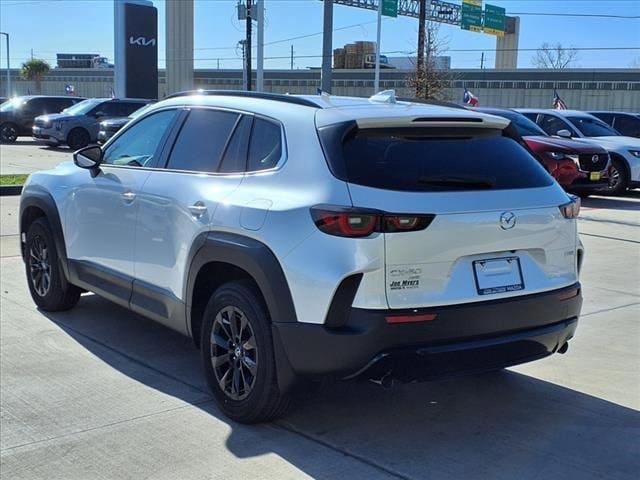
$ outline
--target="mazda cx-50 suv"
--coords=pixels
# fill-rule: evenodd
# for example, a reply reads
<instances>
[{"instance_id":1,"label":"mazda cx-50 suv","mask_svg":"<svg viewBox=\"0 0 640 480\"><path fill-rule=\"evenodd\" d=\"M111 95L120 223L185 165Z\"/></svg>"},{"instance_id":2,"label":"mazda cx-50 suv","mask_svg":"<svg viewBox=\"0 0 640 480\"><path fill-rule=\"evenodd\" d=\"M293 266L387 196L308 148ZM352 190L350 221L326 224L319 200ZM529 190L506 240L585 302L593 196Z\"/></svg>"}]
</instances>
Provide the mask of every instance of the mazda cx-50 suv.
<instances>
[{"instance_id":1,"label":"mazda cx-50 suv","mask_svg":"<svg viewBox=\"0 0 640 480\"><path fill-rule=\"evenodd\" d=\"M45 312L72 308L89 290L192 338L201 351L204 375L223 412L241 422L265 421L283 413L298 379L328 375L343 378L422 380L445 375L493 370L565 352L575 332L582 301L579 273L583 252L577 232L578 198L570 197L520 143L507 119L465 110L397 101L393 92L383 92L369 99L228 92L202 92L166 98L130 122L102 147L93 146L74 153L74 161L30 176L24 188L20 208L20 227L27 280L33 300Z\"/></svg>"}]
</instances>

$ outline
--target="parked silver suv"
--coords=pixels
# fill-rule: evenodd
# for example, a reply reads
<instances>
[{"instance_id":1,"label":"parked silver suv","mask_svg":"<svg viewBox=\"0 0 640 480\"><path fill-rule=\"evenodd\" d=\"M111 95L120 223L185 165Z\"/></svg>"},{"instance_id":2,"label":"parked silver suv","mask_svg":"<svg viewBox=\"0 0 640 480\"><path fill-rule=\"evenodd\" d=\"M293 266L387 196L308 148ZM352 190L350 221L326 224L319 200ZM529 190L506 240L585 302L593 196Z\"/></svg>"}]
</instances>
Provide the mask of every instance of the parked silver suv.
<instances>
[{"instance_id":1,"label":"parked silver suv","mask_svg":"<svg viewBox=\"0 0 640 480\"><path fill-rule=\"evenodd\" d=\"M583 252L577 233L578 199L570 198L523 146L508 119L465 110L397 101L390 92L367 99L323 96L296 96L235 92L204 92L163 100L129 123L103 146L91 146L74 154L75 163L62 164L52 171L33 173L22 190L20 227L28 284L35 303L46 311L72 308L86 289L193 338L202 351L203 372L222 410L235 420L252 423L281 415L297 378L325 375L413 381L444 375L497 369L566 351L577 325L582 299L578 277Z\"/></svg>"},{"instance_id":2,"label":"parked silver suv","mask_svg":"<svg viewBox=\"0 0 640 480\"><path fill-rule=\"evenodd\" d=\"M68 145L72 150L77 150L97 141L100 122L106 119L116 117L126 117L136 110L149 103L149 100L130 99L94 98L82 101L58 114L43 115L36 118L32 130L33 137L38 140L42 140L46 143L53 146L62 145Z\"/></svg>"}]
</instances>

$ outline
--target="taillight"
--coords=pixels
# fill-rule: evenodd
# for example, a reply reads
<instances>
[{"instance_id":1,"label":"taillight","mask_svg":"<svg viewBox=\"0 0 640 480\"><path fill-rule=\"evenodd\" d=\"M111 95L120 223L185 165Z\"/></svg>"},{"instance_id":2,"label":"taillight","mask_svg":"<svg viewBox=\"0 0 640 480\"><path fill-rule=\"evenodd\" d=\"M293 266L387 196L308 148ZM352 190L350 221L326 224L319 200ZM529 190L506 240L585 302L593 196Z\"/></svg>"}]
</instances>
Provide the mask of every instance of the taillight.
<instances>
[{"instance_id":1,"label":"taillight","mask_svg":"<svg viewBox=\"0 0 640 480\"><path fill-rule=\"evenodd\" d=\"M311 214L315 224L322 231L331 235L355 238L366 237L375 232L385 233L418 231L426 228L432 221L435 215L389 214L375 210L328 206L311 207Z\"/></svg>"},{"instance_id":2,"label":"taillight","mask_svg":"<svg viewBox=\"0 0 640 480\"><path fill-rule=\"evenodd\" d=\"M578 218L580 210L581 204L580 198L576 196L571 195L571 201L565 204L559 206L560 211L565 219L574 219Z\"/></svg>"}]
</instances>

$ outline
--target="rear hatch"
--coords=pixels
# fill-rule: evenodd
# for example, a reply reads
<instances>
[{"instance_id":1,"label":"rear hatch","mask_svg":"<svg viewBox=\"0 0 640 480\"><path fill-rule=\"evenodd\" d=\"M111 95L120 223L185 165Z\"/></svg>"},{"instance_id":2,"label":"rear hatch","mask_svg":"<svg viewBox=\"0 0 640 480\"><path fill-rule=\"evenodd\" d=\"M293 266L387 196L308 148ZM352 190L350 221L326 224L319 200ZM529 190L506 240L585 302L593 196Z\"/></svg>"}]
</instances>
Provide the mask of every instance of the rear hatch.
<instances>
[{"instance_id":1,"label":"rear hatch","mask_svg":"<svg viewBox=\"0 0 640 480\"><path fill-rule=\"evenodd\" d=\"M396 118L389 127L383 120L345 123L320 129L320 136L333 173L347 182L354 207L408 217L409 226L412 214L434 216L428 226L411 231L385 231L385 289L389 308L413 308L474 302L528 294L560 288L576 282L576 220L564 218L559 207L571 200L531 155L499 124L470 122L462 118L427 121L413 117L403 122Z\"/></svg>"}]
</instances>

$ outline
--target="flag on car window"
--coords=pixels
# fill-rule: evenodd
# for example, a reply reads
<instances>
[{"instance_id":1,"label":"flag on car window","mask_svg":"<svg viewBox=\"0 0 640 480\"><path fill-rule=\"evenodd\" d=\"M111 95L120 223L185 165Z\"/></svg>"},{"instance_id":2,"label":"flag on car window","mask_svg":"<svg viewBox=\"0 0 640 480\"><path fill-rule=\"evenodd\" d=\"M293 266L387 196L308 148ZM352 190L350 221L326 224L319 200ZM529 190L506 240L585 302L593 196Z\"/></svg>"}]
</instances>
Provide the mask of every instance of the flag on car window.
<instances>
[{"instance_id":1,"label":"flag on car window","mask_svg":"<svg viewBox=\"0 0 640 480\"><path fill-rule=\"evenodd\" d=\"M74 85L68 84L65 87L65 91L67 95L74 95L75 93L75 89Z\"/></svg>"},{"instance_id":2,"label":"flag on car window","mask_svg":"<svg viewBox=\"0 0 640 480\"><path fill-rule=\"evenodd\" d=\"M474 107L478 105L479 101L478 97L472 94L469 90L465 88L464 91L463 99L463 103L470 105Z\"/></svg>"},{"instance_id":3,"label":"flag on car window","mask_svg":"<svg viewBox=\"0 0 640 480\"><path fill-rule=\"evenodd\" d=\"M567 107L565 103L560 97L556 90L554 88L554 93L553 104L552 102L553 109L562 110L567 110Z\"/></svg>"}]
</instances>

